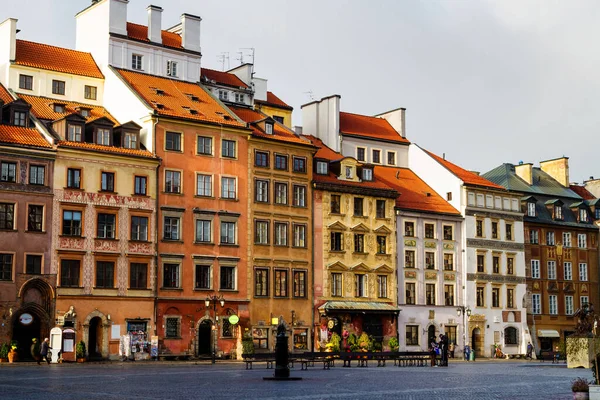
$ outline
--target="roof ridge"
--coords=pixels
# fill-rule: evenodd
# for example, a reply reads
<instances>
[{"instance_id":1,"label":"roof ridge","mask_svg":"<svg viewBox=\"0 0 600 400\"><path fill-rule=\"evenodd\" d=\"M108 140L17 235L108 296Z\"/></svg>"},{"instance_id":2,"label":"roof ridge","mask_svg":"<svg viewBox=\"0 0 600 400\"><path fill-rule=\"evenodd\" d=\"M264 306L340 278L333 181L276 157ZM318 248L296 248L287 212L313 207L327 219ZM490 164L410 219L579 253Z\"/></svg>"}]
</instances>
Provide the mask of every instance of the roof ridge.
<instances>
[{"instance_id":1,"label":"roof ridge","mask_svg":"<svg viewBox=\"0 0 600 400\"><path fill-rule=\"evenodd\" d=\"M18 97L21 98L21 96L26 96L38 98L43 99L50 100L54 102L58 102L62 104L76 104L81 105L88 106L92 108L102 108L106 110L108 109L102 105L97 105L75 101L63 99L58 99L45 96L40 96L31 94L23 93L17 93Z\"/></svg>"},{"instance_id":2,"label":"roof ridge","mask_svg":"<svg viewBox=\"0 0 600 400\"><path fill-rule=\"evenodd\" d=\"M71 48L58 46L45 43L38 42L21 39L16 39L17 41L35 44L54 48L66 50L89 55L93 57L91 53L92 52L84 52L86 51L76 50Z\"/></svg>"}]
</instances>

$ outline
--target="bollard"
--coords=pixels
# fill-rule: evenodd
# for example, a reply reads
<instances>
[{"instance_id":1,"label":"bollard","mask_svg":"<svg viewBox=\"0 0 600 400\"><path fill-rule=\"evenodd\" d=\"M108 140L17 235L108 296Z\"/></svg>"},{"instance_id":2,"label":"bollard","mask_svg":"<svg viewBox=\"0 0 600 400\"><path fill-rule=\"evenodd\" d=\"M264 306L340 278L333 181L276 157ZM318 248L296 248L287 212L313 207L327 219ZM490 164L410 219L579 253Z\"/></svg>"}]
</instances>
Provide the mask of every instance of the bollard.
<instances>
[{"instance_id":1,"label":"bollard","mask_svg":"<svg viewBox=\"0 0 600 400\"><path fill-rule=\"evenodd\" d=\"M277 333L275 351L275 360L276 365L274 375L273 377L263 377L264 380L301 380L301 377L290 377L288 346L288 338L286 334L286 324L280 316L280 322L277 329Z\"/></svg>"},{"instance_id":2,"label":"bollard","mask_svg":"<svg viewBox=\"0 0 600 400\"><path fill-rule=\"evenodd\" d=\"M470 361L475 361L475 350L473 349L471 349L470 356Z\"/></svg>"}]
</instances>

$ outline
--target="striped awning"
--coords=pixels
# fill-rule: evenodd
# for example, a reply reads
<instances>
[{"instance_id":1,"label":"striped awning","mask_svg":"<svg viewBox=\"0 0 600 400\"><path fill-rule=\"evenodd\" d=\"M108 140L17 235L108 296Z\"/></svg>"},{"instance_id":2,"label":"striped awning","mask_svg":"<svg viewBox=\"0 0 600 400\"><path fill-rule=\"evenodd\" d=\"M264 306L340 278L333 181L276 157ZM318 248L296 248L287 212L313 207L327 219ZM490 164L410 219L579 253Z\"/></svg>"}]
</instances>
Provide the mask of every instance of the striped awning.
<instances>
[{"instance_id":1,"label":"striped awning","mask_svg":"<svg viewBox=\"0 0 600 400\"><path fill-rule=\"evenodd\" d=\"M538 337L557 338L561 337L560 336L559 332L556 330L538 330Z\"/></svg>"}]
</instances>

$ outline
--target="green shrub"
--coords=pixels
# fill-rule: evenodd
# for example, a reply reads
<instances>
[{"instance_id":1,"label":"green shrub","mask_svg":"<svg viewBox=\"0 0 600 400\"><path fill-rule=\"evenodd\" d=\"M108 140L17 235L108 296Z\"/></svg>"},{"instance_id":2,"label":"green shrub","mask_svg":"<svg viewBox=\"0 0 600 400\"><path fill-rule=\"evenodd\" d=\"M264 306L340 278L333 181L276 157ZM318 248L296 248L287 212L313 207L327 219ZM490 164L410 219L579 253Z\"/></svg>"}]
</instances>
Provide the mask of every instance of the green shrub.
<instances>
[{"instance_id":1,"label":"green shrub","mask_svg":"<svg viewBox=\"0 0 600 400\"><path fill-rule=\"evenodd\" d=\"M0 358L2 359L6 359L8 358L8 354L10 350L10 347L8 343L4 343L0 345Z\"/></svg>"},{"instance_id":2,"label":"green shrub","mask_svg":"<svg viewBox=\"0 0 600 400\"><path fill-rule=\"evenodd\" d=\"M389 339L388 346L389 346L391 351L398 351L399 345L398 339L395 337L393 337Z\"/></svg>"},{"instance_id":3,"label":"green shrub","mask_svg":"<svg viewBox=\"0 0 600 400\"><path fill-rule=\"evenodd\" d=\"M340 346L341 338L337 333L333 333L331 337L330 344L331 342L332 346L331 348L332 352L340 352Z\"/></svg>"},{"instance_id":4,"label":"green shrub","mask_svg":"<svg viewBox=\"0 0 600 400\"><path fill-rule=\"evenodd\" d=\"M76 344L76 358L85 358L86 356L86 345L84 341L82 340Z\"/></svg>"}]
</instances>

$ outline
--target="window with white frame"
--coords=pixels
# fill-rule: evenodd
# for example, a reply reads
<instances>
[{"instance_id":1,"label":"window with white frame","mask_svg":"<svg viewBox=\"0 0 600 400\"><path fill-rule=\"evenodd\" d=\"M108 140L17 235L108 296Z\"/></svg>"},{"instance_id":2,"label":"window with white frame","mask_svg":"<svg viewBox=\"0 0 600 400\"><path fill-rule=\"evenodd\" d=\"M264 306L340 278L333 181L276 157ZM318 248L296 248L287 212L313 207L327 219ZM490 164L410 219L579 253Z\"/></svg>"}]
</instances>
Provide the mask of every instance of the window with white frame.
<instances>
[{"instance_id":1,"label":"window with white frame","mask_svg":"<svg viewBox=\"0 0 600 400\"><path fill-rule=\"evenodd\" d=\"M587 248L587 235L585 234L578 234L578 247L581 248Z\"/></svg>"},{"instance_id":2,"label":"window with white frame","mask_svg":"<svg viewBox=\"0 0 600 400\"><path fill-rule=\"evenodd\" d=\"M589 305L589 297L587 296L580 296L580 307L582 307L586 305Z\"/></svg>"},{"instance_id":3,"label":"window with white frame","mask_svg":"<svg viewBox=\"0 0 600 400\"><path fill-rule=\"evenodd\" d=\"M539 294L532 294L532 313L535 314L541 314L541 295Z\"/></svg>"},{"instance_id":4,"label":"window with white frame","mask_svg":"<svg viewBox=\"0 0 600 400\"><path fill-rule=\"evenodd\" d=\"M539 231L536 229L532 229L531 231L530 229L529 242L531 244L539 244Z\"/></svg>"},{"instance_id":5,"label":"window with white frame","mask_svg":"<svg viewBox=\"0 0 600 400\"><path fill-rule=\"evenodd\" d=\"M358 297L368 297L367 290L368 289L367 282L367 275L363 274L355 274L355 296Z\"/></svg>"},{"instance_id":6,"label":"window with white frame","mask_svg":"<svg viewBox=\"0 0 600 400\"><path fill-rule=\"evenodd\" d=\"M218 92L218 96L220 100L228 101L229 93L228 91L224 90L219 90Z\"/></svg>"},{"instance_id":7,"label":"window with white frame","mask_svg":"<svg viewBox=\"0 0 600 400\"><path fill-rule=\"evenodd\" d=\"M547 232L546 235L546 245L553 246L555 245L555 232Z\"/></svg>"},{"instance_id":8,"label":"window with white frame","mask_svg":"<svg viewBox=\"0 0 600 400\"><path fill-rule=\"evenodd\" d=\"M171 216L164 216L163 223L163 240L180 240L181 237L180 232L180 218Z\"/></svg>"},{"instance_id":9,"label":"window with white frame","mask_svg":"<svg viewBox=\"0 0 600 400\"><path fill-rule=\"evenodd\" d=\"M173 77L177 77L178 75L178 64L176 61L168 60L167 63L167 76Z\"/></svg>"},{"instance_id":10,"label":"window with white frame","mask_svg":"<svg viewBox=\"0 0 600 400\"><path fill-rule=\"evenodd\" d=\"M274 225L274 244L278 246L287 246L288 230L288 225L287 223L279 222L275 222Z\"/></svg>"},{"instance_id":11,"label":"window with white frame","mask_svg":"<svg viewBox=\"0 0 600 400\"><path fill-rule=\"evenodd\" d=\"M568 315L572 315L573 313L574 308L573 305L573 296L569 295L565 296L565 314Z\"/></svg>"},{"instance_id":12,"label":"window with white frame","mask_svg":"<svg viewBox=\"0 0 600 400\"><path fill-rule=\"evenodd\" d=\"M235 102L238 103L244 103L245 101L245 95L242 93L235 93L234 96Z\"/></svg>"},{"instance_id":13,"label":"window with white frame","mask_svg":"<svg viewBox=\"0 0 600 400\"><path fill-rule=\"evenodd\" d=\"M571 247L572 243L571 238L571 233L569 232L563 232L563 246L566 247Z\"/></svg>"},{"instance_id":14,"label":"window with white frame","mask_svg":"<svg viewBox=\"0 0 600 400\"><path fill-rule=\"evenodd\" d=\"M556 295L550 295L549 298L549 314L554 315L558 314L557 297Z\"/></svg>"},{"instance_id":15,"label":"window with white frame","mask_svg":"<svg viewBox=\"0 0 600 400\"><path fill-rule=\"evenodd\" d=\"M588 213L586 209L582 208L580 208L579 211L579 221L582 222L588 222Z\"/></svg>"},{"instance_id":16,"label":"window with white frame","mask_svg":"<svg viewBox=\"0 0 600 400\"><path fill-rule=\"evenodd\" d=\"M306 247L306 225L300 224L294 224L293 227L293 246L296 247Z\"/></svg>"},{"instance_id":17,"label":"window with white frame","mask_svg":"<svg viewBox=\"0 0 600 400\"><path fill-rule=\"evenodd\" d=\"M165 187L164 189L165 193L181 193L181 172L177 171L165 170Z\"/></svg>"},{"instance_id":18,"label":"window with white frame","mask_svg":"<svg viewBox=\"0 0 600 400\"><path fill-rule=\"evenodd\" d=\"M257 244L268 244L269 230L269 222L260 220L261 221L255 221L255 239L254 243Z\"/></svg>"},{"instance_id":19,"label":"window with white frame","mask_svg":"<svg viewBox=\"0 0 600 400\"><path fill-rule=\"evenodd\" d=\"M210 243L212 240L212 220L202 220L198 219L200 220L196 220L196 242L205 243Z\"/></svg>"},{"instance_id":20,"label":"window with white frame","mask_svg":"<svg viewBox=\"0 0 600 400\"><path fill-rule=\"evenodd\" d=\"M476 197L476 203L477 207L485 207L485 198L483 194L477 194Z\"/></svg>"},{"instance_id":21,"label":"window with white frame","mask_svg":"<svg viewBox=\"0 0 600 400\"><path fill-rule=\"evenodd\" d=\"M562 220L563 219L562 206L559 204L558 204L554 206L554 219L558 220Z\"/></svg>"},{"instance_id":22,"label":"window with white frame","mask_svg":"<svg viewBox=\"0 0 600 400\"><path fill-rule=\"evenodd\" d=\"M493 208L494 204L493 203L493 196L491 195L486 195L486 208Z\"/></svg>"},{"instance_id":23,"label":"window with white frame","mask_svg":"<svg viewBox=\"0 0 600 400\"><path fill-rule=\"evenodd\" d=\"M268 190L269 188L269 181L267 180L258 180L258 178L255 182L255 201L258 202L268 202L269 200Z\"/></svg>"},{"instance_id":24,"label":"window with white frame","mask_svg":"<svg viewBox=\"0 0 600 400\"><path fill-rule=\"evenodd\" d=\"M588 268L587 263L579 263L579 280L582 281L588 281Z\"/></svg>"},{"instance_id":25,"label":"window with white frame","mask_svg":"<svg viewBox=\"0 0 600 400\"><path fill-rule=\"evenodd\" d=\"M548 279L556 279L556 261L548 261L547 263L547 267Z\"/></svg>"},{"instance_id":26,"label":"window with white frame","mask_svg":"<svg viewBox=\"0 0 600 400\"><path fill-rule=\"evenodd\" d=\"M304 186L294 185L293 190L293 205L297 207L306 207L306 187Z\"/></svg>"},{"instance_id":27,"label":"window with white frame","mask_svg":"<svg viewBox=\"0 0 600 400\"><path fill-rule=\"evenodd\" d=\"M323 161L317 161L316 166L317 164L317 174L323 175L327 175L328 173L328 166L327 162Z\"/></svg>"},{"instance_id":28,"label":"window with white frame","mask_svg":"<svg viewBox=\"0 0 600 400\"><path fill-rule=\"evenodd\" d=\"M471 192L469 192L468 195L468 206L475 206L475 194Z\"/></svg>"},{"instance_id":29,"label":"window with white frame","mask_svg":"<svg viewBox=\"0 0 600 400\"><path fill-rule=\"evenodd\" d=\"M212 176L210 175L198 174L197 177L197 196L201 196L212 197L213 192L212 191Z\"/></svg>"},{"instance_id":30,"label":"window with white frame","mask_svg":"<svg viewBox=\"0 0 600 400\"><path fill-rule=\"evenodd\" d=\"M572 263L570 262L564 262L564 279L567 280L572 280Z\"/></svg>"},{"instance_id":31,"label":"window with white frame","mask_svg":"<svg viewBox=\"0 0 600 400\"><path fill-rule=\"evenodd\" d=\"M235 199L236 197L236 178L232 177L222 177L221 180L221 197L225 199Z\"/></svg>"},{"instance_id":32,"label":"window with white frame","mask_svg":"<svg viewBox=\"0 0 600 400\"><path fill-rule=\"evenodd\" d=\"M131 68L134 70L142 70L142 55L136 54L132 54L132 64Z\"/></svg>"},{"instance_id":33,"label":"window with white frame","mask_svg":"<svg viewBox=\"0 0 600 400\"><path fill-rule=\"evenodd\" d=\"M372 181L373 179L373 170L369 168L364 168L363 170L363 174L362 179L365 181Z\"/></svg>"},{"instance_id":34,"label":"window with white frame","mask_svg":"<svg viewBox=\"0 0 600 400\"><path fill-rule=\"evenodd\" d=\"M539 279L540 277L540 261L538 260L531 260L531 277L535 279Z\"/></svg>"},{"instance_id":35,"label":"window with white frame","mask_svg":"<svg viewBox=\"0 0 600 400\"><path fill-rule=\"evenodd\" d=\"M533 202L528 202L527 205L527 216L532 217L536 217L536 204Z\"/></svg>"},{"instance_id":36,"label":"window with white frame","mask_svg":"<svg viewBox=\"0 0 600 400\"><path fill-rule=\"evenodd\" d=\"M236 242L235 237L236 239L236 223L228 221L221 221L220 238L221 238L220 243L223 244L235 244Z\"/></svg>"}]
</instances>

